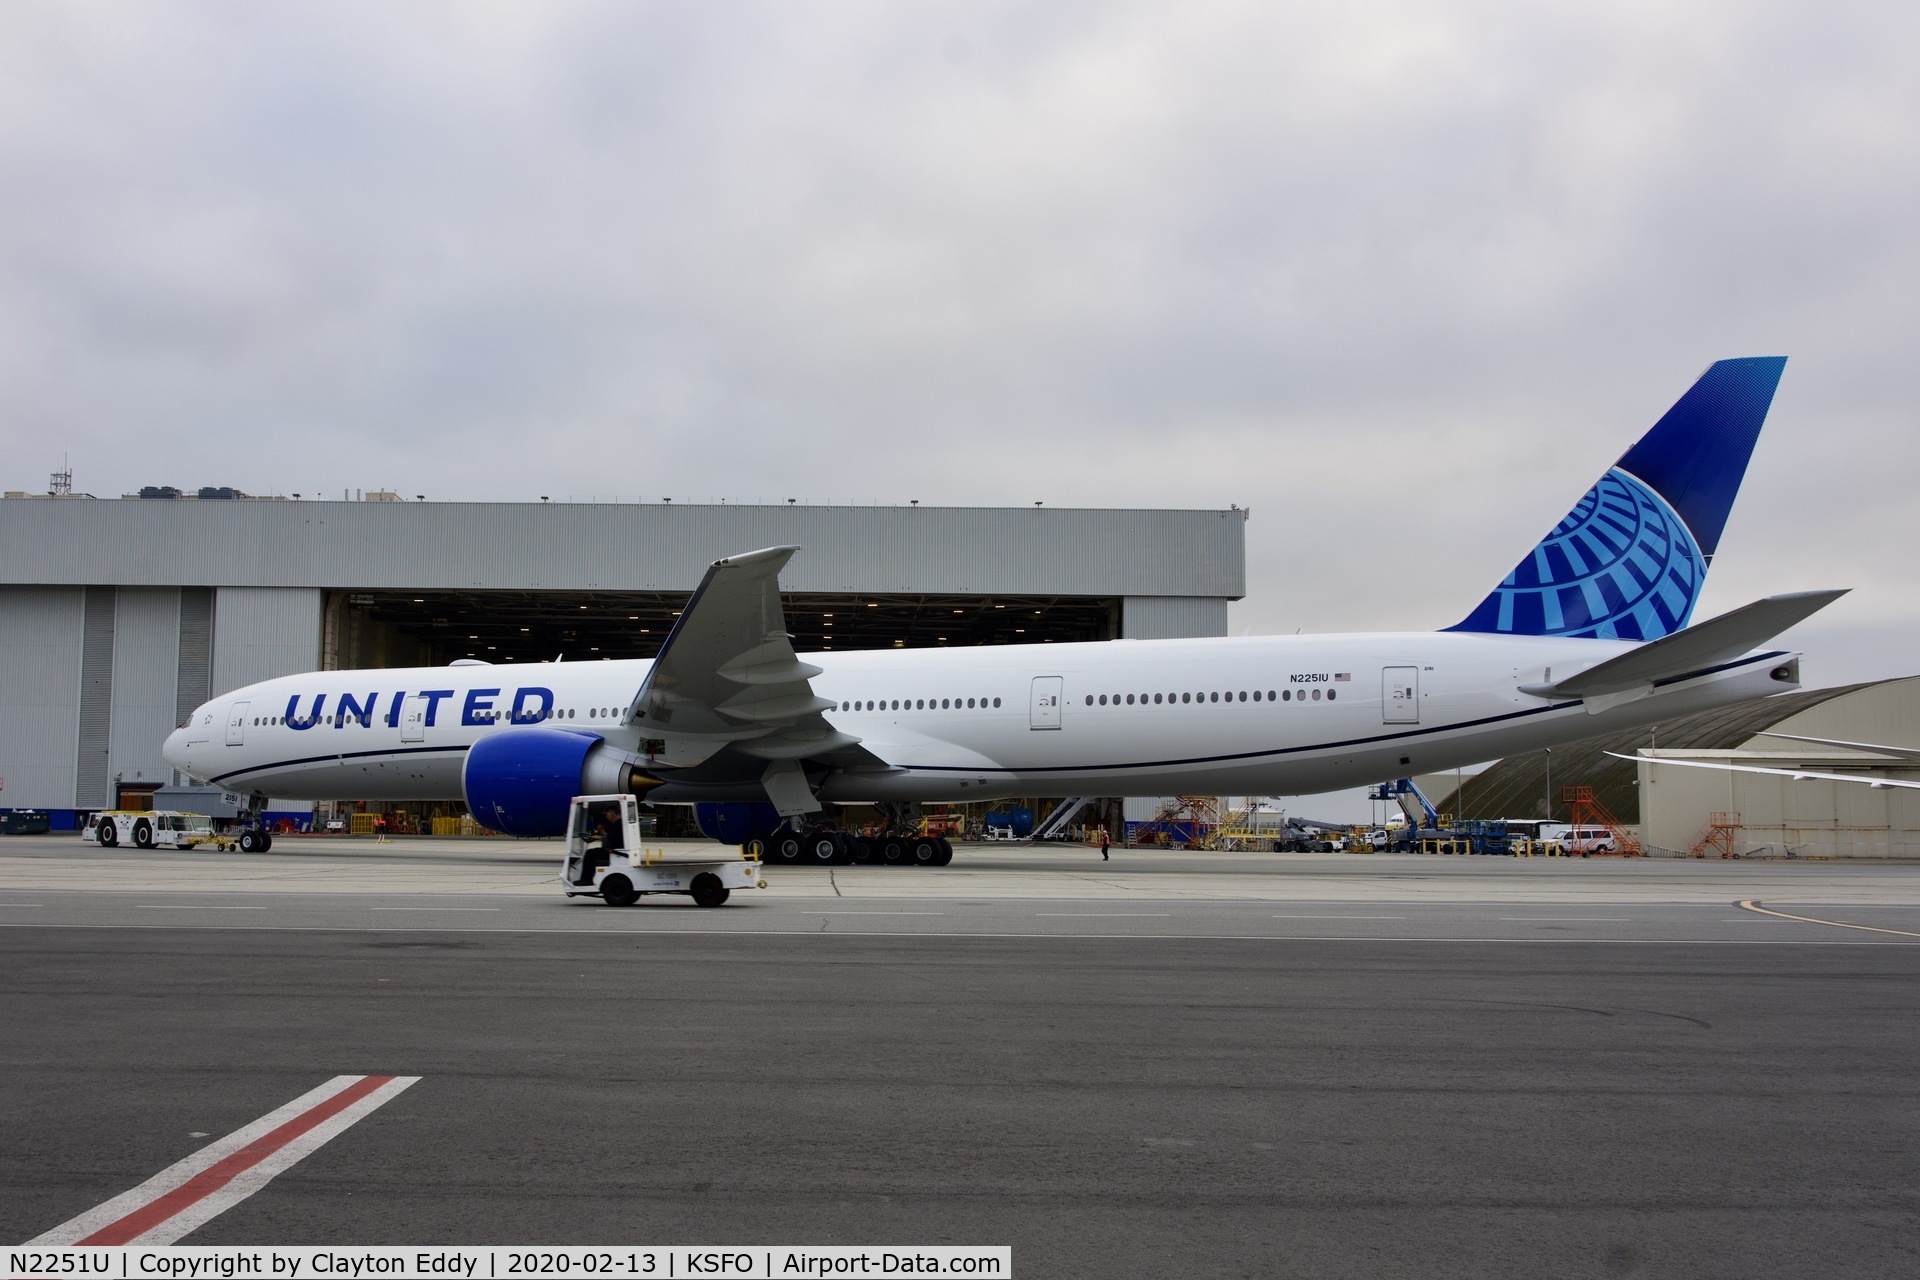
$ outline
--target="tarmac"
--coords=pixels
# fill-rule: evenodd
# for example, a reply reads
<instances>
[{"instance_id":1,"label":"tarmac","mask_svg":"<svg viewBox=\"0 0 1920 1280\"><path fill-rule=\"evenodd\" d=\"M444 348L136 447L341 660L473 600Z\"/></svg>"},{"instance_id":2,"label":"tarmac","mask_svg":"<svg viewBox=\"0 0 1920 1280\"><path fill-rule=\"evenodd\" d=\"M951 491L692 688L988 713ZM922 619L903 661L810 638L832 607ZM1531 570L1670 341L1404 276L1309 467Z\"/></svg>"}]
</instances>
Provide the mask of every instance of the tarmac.
<instances>
[{"instance_id":1,"label":"tarmac","mask_svg":"<svg viewBox=\"0 0 1920 1280\"><path fill-rule=\"evenodd\" d=\"M1920 1273L1919 867L1913 864L1184 853L961 845L950 868L768 868L769 886L709 911L674 896L619 909L559 895L554 842L281 840L268 855L100 850L60 835L0 840L0 1137L0 1237L23 1242L89 1210L339 1074L390 1073L420 1080L182 1238L184 1243L1009 1244L1022 1276L1884 1275Z\"/></svg>"}]
</instances>

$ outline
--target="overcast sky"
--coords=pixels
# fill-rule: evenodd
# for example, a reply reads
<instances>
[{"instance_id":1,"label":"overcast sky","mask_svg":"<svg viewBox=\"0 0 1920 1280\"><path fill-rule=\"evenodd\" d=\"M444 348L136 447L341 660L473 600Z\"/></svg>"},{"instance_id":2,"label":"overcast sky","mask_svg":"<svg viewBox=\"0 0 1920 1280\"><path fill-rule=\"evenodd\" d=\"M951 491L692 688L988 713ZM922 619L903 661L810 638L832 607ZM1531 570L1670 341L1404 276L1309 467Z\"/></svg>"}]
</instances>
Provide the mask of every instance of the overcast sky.
<instances>
[{"instance_id":1,"label":"overcast sky","mask_svg":"<svg viewBox=\"0 0 1920 1280\"><path fill-rule=\"evenodd\" d=\"M1850 585L1856 592L1795 633L1815 684L1920 672L1914 533L1920 502L1918 9L1889 3L965 3L96 4L10 2L0 17L0 485L37 491L66 452L79 488L105 497L153 483L314 494L387 487L444 500L604 494L940 503L1248 507L1249 597L1233 609L1234 631L1427 628L1457 621L1713 358L1787 353L1786 379L1725 536L1700 617L1778 590Z\"/></svg>"}]
</instances>

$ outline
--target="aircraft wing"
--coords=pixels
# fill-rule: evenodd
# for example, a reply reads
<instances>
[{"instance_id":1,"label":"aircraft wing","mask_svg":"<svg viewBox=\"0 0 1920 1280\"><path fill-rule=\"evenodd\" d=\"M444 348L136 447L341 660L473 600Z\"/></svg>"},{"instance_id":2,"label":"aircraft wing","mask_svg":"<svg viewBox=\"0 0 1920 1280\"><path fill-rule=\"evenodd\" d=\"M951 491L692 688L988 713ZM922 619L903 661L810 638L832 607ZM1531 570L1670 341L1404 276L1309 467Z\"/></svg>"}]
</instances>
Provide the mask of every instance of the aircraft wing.
<instances>
[{"instance_id":1,"label":"aircraft wing","mask_svg":"<svg viewBox=\"0 0 1920 1280\"><path fill-rule=\"evenodd\" d=\"M1920 748L1832 739L1766 731L1755 736L1776 738L1825 746L1837 747L1887 756L1899 761L1920 764Z\"/></svg>"},{"instance_id":2,"label":"aircraft wing","mask_svg":"<svg viewBox=\"0 0 1920 1280\"><path fill-rule=\"evenodd\" d=\"M1522 692L1548 698L1594 698L1643 689L1660 680L1685 676L1747 653L1846 594L1846 588L1783 594L1765 598L1720 616L1644 644L1624 654L1554 683L1522 686Z\"/></svg>"},{"instance_id":3,"label":"aircraft wing","mask_svg":"<svg viewBox=\"0 0 1920 1280\"><path fill-rule=\"evenodd\" d=\"M1606 754L1620 759L1657 765L1670 765L1724 771L1786 777L1795 780L1819 780L1865 784L1876 789L1895 788L1920 789L1920 781L1876 778L1860 775L1798 769L1789 769L1715 762L1644 756L1607 752Z\"/></svg>"},{"instance_id":4,"label":"aircraft wing","mask_svg":"<svg viewBox=\"0 0 1920 1280\"><path fill-rule=\"evenodd\" d=\"M664 739L699 738L758 771L769 798L784 815L819 809L800 762L813 759L846 767L887 767L859 746L858 738L835 729L820 714L837 704L814 693L809 682L822 670L799 659L792 647L779 594L778 574L799 547L782 545L714 561L687 604L628 709L626 723Z\"/></svg>"}]
</instances>

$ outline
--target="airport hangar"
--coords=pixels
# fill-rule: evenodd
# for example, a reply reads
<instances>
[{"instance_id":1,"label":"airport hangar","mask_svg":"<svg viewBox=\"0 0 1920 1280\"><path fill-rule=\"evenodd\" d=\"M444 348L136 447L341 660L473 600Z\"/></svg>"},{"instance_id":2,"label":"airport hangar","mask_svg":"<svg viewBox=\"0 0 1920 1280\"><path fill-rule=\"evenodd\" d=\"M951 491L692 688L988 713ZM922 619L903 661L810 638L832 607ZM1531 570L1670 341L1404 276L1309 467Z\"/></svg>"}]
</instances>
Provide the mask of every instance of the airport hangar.
<instances>
[{"instance_id":1,"label":"airport hangar","mask_svg":"<svg viewBox=\"0 0 1920 1280\"><path fill-rule=\"evenodd\" d=\"M148 492L160 497L6 496L0 510L0 808L47 810L55 829L71 829L89 810L147 806L155 788L177 781L159 753L164 738L207 698L259 680L316 669L437 665L464 658L517 663L652 657L710 562L730 554L783 543L803 547L783 575L789 624L801 651L1226 635L1228 602L1245 594L1245 511L1225 511L652 502L408 503L385 491L354 502ZM273 814L310 818L311 804L271 801Z\"/></svg>"},{"instance_id":2,"label":"airport hangar","mask_svg":"<svg viewBox=\"0 0 1920 1280\"><path fill-rule=\"evenodd\" d=\"M1563 792L1567 783L1589 786L1596 800L1621 823L1634 828L1648 853L1666 856L1920 858L1920 790L1657 764L1663 759L1843 774L1878 781L1920 782L1920 675L1821 689L1806 689L1696 714L1501 760L1436 801L1439 808L1465 819L1572 818Z\"/></svg>"}]
</instances>

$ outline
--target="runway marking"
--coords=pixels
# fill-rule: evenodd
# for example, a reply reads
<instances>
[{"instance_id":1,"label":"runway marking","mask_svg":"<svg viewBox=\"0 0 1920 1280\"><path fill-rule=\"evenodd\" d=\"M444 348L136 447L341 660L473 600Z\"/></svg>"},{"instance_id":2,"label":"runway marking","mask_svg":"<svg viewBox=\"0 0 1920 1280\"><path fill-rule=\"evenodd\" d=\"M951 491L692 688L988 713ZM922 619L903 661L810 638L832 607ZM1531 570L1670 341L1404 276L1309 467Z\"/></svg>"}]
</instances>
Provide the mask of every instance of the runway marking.
<instances>
[{"instance_id":1,"label":"runway marking","mask_svg":"<svg viewBox=\"0 0 1920 1280\"><path fill-rule=\"evenodd\" d=\"M1168 918L1172 913L1083 913L1036 913L1035 918Z\"/></svg>"},{"instance_id":2,"label":"runway marking","mask_svg":"<svg viewBox=\"0 0 1920 1280\"><path fill-rule=\"evenodd\" d=\"M1315 919L1338 920L1344 919L1363 920L1404 920L1410 918L1405 916L1340 915L1282 914L1277 914L1270 917L1276 919Z\"/></svg>"},{"instance_id":3,"label":"runway marking","mask_svg":"<svg viewBox=\"0 0 1920 1280\"><path fill-rule=\"evenodd\" d=\"M1632 918L1557 917L1498 917L1501 922L1552 922L1556 923L1571 922L1632 922Z\"/></svg>"},{"instance_id":4,"label":"runway marking","mask_svg":"<svg viewBox=\"0 0 1920 1280\"><path fill-rule=\"evenodd\" d=\"M255 1193L273 1179L418 1081L420 1077L341 1075L191 1155L130 1190L25 1243L29 1245L69 1246L173 1243Z\"/></svg>"},{"instance_id":5,"label":"runway marking","mask_svg":"<svg viewBox=\"0 0 1920 1280\"><path fill-rule=\"evenodd\" d=\"M803 910L803 914L835 915L844 916L943 916L945 912L922 912L904 911L900 912L882 911L831 911Z\"/></svg>"},{"instance_id":6,"label":"runway marking","mask_svg":"<svg viewBox=\"0 0 1920 1280\"><path fill-rule=\"evenodd\" d=\"M500 912L501 908L438 907L412 907L376 906L368 909L374 911L431 912Z\"/></svg>"},{"instance_id":7,"label":"runway marking","mask_svg":"<svg viewBox=\"0 0 1920 1280\"><path fill-rule=\"evenodd\" d=\"M41 908L45 904L15 903L0 903L0 908Z\"/></svg>"},{"instance_id":8,"label":"runway marking","mask_svg":"<svg viewBox=\"0 0 1920 1280\"><path fill-rule=\"evenodd\" d=\"M1744 909L1762 914L1796 921L1819 924L1842 928L1920 938L1920 932L1916 932L1833 921L1796 915L1764 908L1757 900L1740 900L1737 905Z\"/></svg>"},{"instance_id":9,"label":"runway marking","mask_svg":"<svg viewBox=\"0 0 1920 1280\"><path fill-rule=\"evenodd\" d=\"M178 905L168 904L137 904L138 909L173 910L199 910L262 911L268 908L260 906L201 905L197 904Z\"/></svg>"}]
</instances>

